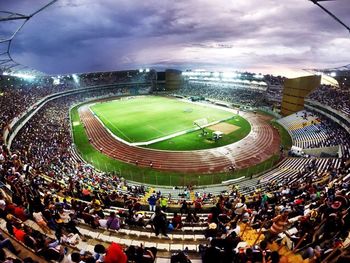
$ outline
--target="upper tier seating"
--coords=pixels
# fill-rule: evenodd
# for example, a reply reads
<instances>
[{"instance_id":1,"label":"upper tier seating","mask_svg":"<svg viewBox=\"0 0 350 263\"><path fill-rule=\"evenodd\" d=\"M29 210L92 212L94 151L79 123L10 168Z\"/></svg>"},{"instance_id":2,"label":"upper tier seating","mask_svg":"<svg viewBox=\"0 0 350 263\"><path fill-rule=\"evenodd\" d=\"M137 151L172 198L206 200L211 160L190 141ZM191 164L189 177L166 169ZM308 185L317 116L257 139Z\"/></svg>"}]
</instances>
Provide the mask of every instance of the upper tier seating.
<instances>
[{"instance_id":1,"label":"upper tier seating","mask_svg":"<svg viewBox=\"0 0 350 263\"><path fill-rule=\"evenodd\" d=\"M348 151L350 143L350 137L348 133L341 126L326 118L319 114L313 113L309 111L301 111L278 120L278 122L284 126L288 130L292 137L293 145L304 149L309 148L319 148L333 146L341 146L345 157L350 157L350 152Z\"/></svg>"},{"instance_id":2,"label":"upper tier seating","mask_svg":"<svg viewBox=\"0 0 350 263\"><path fill-rule=\"evenodd\" d=\"M350 90L343 90L339 89L326 85L322 85L312 93L309 96L310 99L317 101L325 105L327 105L341 112L347 116L350 117Z\"/></svg>"}]
</instances>

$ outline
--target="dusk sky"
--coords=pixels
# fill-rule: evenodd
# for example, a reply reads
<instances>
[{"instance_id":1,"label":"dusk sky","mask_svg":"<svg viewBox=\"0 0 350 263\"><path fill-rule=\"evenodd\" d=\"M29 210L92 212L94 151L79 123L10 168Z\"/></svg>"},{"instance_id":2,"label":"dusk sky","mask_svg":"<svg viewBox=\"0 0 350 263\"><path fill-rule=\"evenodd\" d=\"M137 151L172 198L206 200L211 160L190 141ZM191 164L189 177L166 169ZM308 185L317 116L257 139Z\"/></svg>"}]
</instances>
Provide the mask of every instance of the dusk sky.
<instances>
[{"instance_id":1,"label":"dusk sky","mask_svg":"<svg viewBox=\"0 0 350 263\"><path fill-rule=\"evenodd\" d=\"M233 70L280 74L291 76L293 72L299 72L305 68L321 68L341 66L350 63L350 33L317 6L308 0L134 0L60 0L29 21L14 40L11 52L14 59L20 63L50 74L117 70L149 67L159 69L171 68L186 69ZM0 10L13 11L18 13L29 14L50 1L48 0L0 0ZM338 0L321 3L350 26L350 0ZM7 37L18 22L0 23L0 38Z\"/></svg>"}]
</instances>

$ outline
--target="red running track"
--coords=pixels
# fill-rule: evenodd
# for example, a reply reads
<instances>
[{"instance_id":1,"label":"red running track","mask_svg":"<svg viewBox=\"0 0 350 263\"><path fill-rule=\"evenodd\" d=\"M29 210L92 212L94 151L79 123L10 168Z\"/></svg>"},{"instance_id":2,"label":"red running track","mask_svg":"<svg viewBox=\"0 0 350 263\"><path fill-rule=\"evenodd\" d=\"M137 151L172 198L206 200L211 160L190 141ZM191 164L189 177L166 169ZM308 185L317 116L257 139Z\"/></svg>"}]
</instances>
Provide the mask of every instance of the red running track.
<instances>
[{"instance_id":1,"label":"red running track","mask_svg":"<svg viewBox=\"0 0 350 263\"><path fill-rule=\"evenodd\" d=\"M84 126L91 144L98 150L110 157L135 165L138 161L138 166L145 167L149 167L151 160L154 169L190 173L201 173L226 172L231 165L235 164L236 169L243 169L259 163L269 158L274 154L279 152L280 138L277 130L271 126L268 122L270 118L262 115L251 113L241 113L240 115L249 121L251 125L251 131L246 137L239 141L232 144L221 147L206 150L186 151L169 151L149 149L135 146L131 146L117 140L111 135L89 109L86 105L79 108L79 112L80 118Z\"/></svg>"}]
</instances>

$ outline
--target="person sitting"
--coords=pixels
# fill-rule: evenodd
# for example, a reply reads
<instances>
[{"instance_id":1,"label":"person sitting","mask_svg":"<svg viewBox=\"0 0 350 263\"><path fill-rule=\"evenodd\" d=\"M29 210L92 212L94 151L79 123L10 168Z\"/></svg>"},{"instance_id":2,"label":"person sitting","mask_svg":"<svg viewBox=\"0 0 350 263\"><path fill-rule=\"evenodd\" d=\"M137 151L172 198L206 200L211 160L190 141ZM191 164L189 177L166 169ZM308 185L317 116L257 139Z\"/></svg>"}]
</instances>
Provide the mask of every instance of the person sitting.
<instances>
[{"instance_id":1,"label":"person sitting","mask_svg":"<svg viewBox=\"0 0 350 263\"><path fill-rule=\"evenodd\" d=\"M9 238L4 238L4 237L0 231L0 249L6 248L12 252L13 254L17 254L17 256L20 252L20 250L16 250Z\"/></svg>"},{"instance_id":2,"label":"person sitting","mask_svg":"<svg viewBox=\"0 0 350 263\"><path fill-rule=\"evenodd\" d=\"M118 216L116 216L115 212L111 212L110 215L107 220L107 229L118 230L120 229L120 220Z\"/></svg>"},{"instance_id":3,"label":"person sitting","mask_svg":"<svg viewBox=\"0 0 350 263\"><path fill-rule=\"evenodd\" d=\"M197 213L193 213L193 214L190 212L189 212L186 217L185 221L192 224L195 223L196 223L199 221L199 217L195 214Z\"/></svg>"},{"instance_id":4,"label":"person sitting","mask_svg":"<svg viewBox=\"0 0 350 263\"><path fill-rule=\"evenodd\" d=\"M180 215L179 215L175 212L173 217L172 220L172 224L174 228L174 229L178 230L176 229L181 229L182 227L182 219Z\"/></svg>"},{"instance_id":5,"label":"person sitting","mask_svg":"<svg viewBox=\"0 0 350 263\"><path fill-rule=\"evenodd\" d=\"M104 256L106 252L106 250L104 246L100 244L96 244L94 248L94 254L93 256L97 263L98 262L103 262L104 260Z\"/></svg>"}]
</instances>

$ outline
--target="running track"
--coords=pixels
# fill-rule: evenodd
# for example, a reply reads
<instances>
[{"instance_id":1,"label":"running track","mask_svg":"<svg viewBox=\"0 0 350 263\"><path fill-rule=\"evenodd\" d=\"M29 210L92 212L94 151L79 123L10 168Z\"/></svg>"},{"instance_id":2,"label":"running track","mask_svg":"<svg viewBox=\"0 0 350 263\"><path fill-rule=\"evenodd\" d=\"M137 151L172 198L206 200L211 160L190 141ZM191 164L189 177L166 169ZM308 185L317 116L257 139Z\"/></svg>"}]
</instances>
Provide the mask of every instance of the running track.
<instances>
[{"instance_id":1,"label":"running track","mask_svg":"<svg viewBox=\"0 0 350 263\"><path fill-rule=\"evenodd\" d=\"M88 105L85 105L79 108L79 114L86 131L91 144L98 150L110 157L135 165L137 160L139 166L147 168L152 160L154 169L169 171L201 173L227 172L229 166L235 164L236 169L242 169L259 163L267 159L275 153L279 153L280 140L278 131L268 124L269 117L257 114L246 112L239 114L250 122L252 129L248 136L237 142L229 145L213 149L192 151L167 151L150 149L134 146L127 145L113 138L89 110Z\"/></svg>"}]
</instances>

